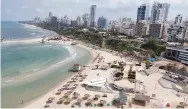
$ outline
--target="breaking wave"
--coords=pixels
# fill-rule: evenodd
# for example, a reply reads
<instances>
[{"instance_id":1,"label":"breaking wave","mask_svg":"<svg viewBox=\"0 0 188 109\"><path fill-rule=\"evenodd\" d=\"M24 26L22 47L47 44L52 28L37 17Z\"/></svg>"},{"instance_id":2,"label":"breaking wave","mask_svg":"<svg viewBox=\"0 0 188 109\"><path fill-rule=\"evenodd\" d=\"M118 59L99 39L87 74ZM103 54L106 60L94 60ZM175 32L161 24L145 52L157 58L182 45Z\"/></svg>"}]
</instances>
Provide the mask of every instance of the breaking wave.
<instances>
[{"instance_id":1,"label":"breaking wave","mask_svg":"<svg viewBox=\"0 0 188 109\"><path fill-rule=\"evenodd\" d=\"M61 46L67 49L69 53L69 56L66 58L58 62L47 67L48 66L39 68L36 69L33 69L32 72L29 72L18 76L12 77L10 77L2 78L2 87L4 87L12 83L21 82L27 80L25 81L30 80L32 80L32 78L37 79L34 77L41 77L48 74L51 70L57 69L61 66L69 62L74 60L77 56L77 54L73 48L69 46Z\"/></svg>"}]
</instances>

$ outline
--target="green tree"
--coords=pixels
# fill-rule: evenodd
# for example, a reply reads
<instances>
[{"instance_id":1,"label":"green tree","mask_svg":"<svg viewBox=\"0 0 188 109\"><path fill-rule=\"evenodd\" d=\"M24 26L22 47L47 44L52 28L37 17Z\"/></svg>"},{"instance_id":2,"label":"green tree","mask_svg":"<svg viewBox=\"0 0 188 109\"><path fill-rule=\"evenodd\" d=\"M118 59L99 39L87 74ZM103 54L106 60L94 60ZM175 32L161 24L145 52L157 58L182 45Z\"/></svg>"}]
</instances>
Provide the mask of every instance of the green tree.
<instances>
[{"instance_id":1,"label":"green tree","mask_svg":"<svg viewBox=\"0 0 188 109\"><path fill-rule=\"evenodd\" d=\"M141 45L141 48L148 50L152 50L155 54L155 55L160 56L163 51L165 51L166 46L160 44L158 40L157 39L149 38L149 40L145 43Z\"/></svg>"}]
</instances>

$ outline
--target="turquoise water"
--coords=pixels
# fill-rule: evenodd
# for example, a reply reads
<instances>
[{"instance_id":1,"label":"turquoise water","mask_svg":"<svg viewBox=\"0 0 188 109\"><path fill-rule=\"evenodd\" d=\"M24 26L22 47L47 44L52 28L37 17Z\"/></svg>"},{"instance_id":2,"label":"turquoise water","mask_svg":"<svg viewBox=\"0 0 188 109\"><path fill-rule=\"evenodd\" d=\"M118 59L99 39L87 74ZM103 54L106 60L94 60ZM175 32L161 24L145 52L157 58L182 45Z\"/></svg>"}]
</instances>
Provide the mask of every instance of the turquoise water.
<instances>
[{"instance_id":1,"label":"turquoise water","mask_svg":"<svg viewBox=\"0 0 188 109\"><path fill-rule=\"evenodd\" d=\"M30 73L56 63L60 60L62 60L69 56L69 53L67 49L59 45L55 45L45 44L46 45L38 44L2 44L2 55L1 53L2 61L1 65L2 71L1 75L3 79L4 78L8 78L21 75L28 73Z\"/></svg>"},{"instance_id":2,"label":"turquoise water","mask_svg":"<svg viewBox=\"0 0 188 109\"><path fill-rule=\"evenodd\" d=\"M42 44L36 43L32 44L16 43L2 43L1 48L2 52L1 53L1 79L2 77L1 83L2 87L1 88L1 104L3 108L15 108L25 106L21 103L23 99L24 103L25 104L41 96L46 93L60 82L65 80L65 79L73 74L67 71L73 66L72 65L76 63L80 64L84 64L88 63L91 58L91 54L86 50L82 48L75 46L71 46L56 44ZM40 37L44 34L48 33L48 31L39 29L34 30L30 31L31 28L29 26L28 31L26 28L22 29L22 25L16 24L20 29L14 31L25 32L15 35L17 37L12 37L14 35L9 33L5 34L4 32L6 29L2 31L5 37L13 39L21 39L24 37L19 34L26 35L31 33L29 32L41 31L39 37L38 35L24 36L28 38ZM15 23L11 24L15 26Z\"/></svg>"},{"instance_id":3,"label":"turquoise water","mask_svg":"<svg viewBox=\"0 0 188 109\"><path fill-rule=\"evenodd\" d=\"M74 63L85 64L91 59L91 56L89 52L79 47L75 47L71 49L74 49L77 55L74 59L70 59L69 61L63 63L55 69L44 72L47 74L43 74L42 72L42 76L39 74L40 77L32 76L25 79L27 80L22 80L22 78L19 78L23 81L17 83L16 80L9 83L1 89L2 93L2 107L10 108L17 107L22 107L21 101L24 100L24 104L25 103L29 102L46 93L55 86L61 81L65 80L68 77L72 75L72 72L68 72L68 71L72 66ZM40 72L41 71L37 72L40 73Z\"/></svg>"}]
</instances>

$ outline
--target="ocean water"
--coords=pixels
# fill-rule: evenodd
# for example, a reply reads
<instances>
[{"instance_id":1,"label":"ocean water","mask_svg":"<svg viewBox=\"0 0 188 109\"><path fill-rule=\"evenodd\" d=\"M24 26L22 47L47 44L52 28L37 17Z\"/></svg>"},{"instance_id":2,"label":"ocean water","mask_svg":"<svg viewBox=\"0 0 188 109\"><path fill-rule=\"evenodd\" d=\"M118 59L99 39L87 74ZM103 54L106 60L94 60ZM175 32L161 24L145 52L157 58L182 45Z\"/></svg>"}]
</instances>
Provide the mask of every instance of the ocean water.
<instances>
[{"instance_id":1,"label":"ocean water","mask_svg":"<svg viewBox=\"0 0 188 109\"><path fill-rule=\"evenodd\" d=\"M12 22L5 21L1 22L1 37L4 37L2 38L12 40L19 39L23 39L21 40L25 39L40 38L40 37L45 36L57 35L56 33L51 31L45 30L41 28L31 25L21 24L17 22Z\"/></svg>"},{"instance_id":2,"label":"ocean water","mask_svg":"<svg viewBox=\"0 0 188 109\"><path fill-rule=\"evenodd\" d=\"M87 64L91 58L91 54L86 50L82 48L75 46L71 46L56 44L43 44L35 43L31 44L13 43L2 43L1 48L1 79L2 77L1 86L1 104L3 108L11 108L22 107L29 102L41 96L46 93L60 82L64 80L68 77L72 75L72 72L68 72L74 63L83 64ZM31 26L24 26L21 24L13 22L7 22L2 25L2 36L6 39L17 39L21 40L26 38L27 39L41 37L44 35L48 36L52 35L56 35L55 33L35 27ZM7 27L11 27L10 31L16 31L12 33L7 32L9 28ZM12 27L16 25L15 30ZM25 102L22 105L22 99ZM35 35L31 33L36 33Z\"/></svg>"},{"instance_id":3,"label":"ocean water","mask_svg":"<svg viewBox=\"0 0 188 109\"><path fill-rule=\"evenodd\" d=\"M40 44L2 44L2 48L1 50L2 54L1 55L2 59L2 63L1 68L2 68L2 72L1 74L2 78L9 78L17 76L26 74L30 72L34 72L41 69L56 63L60 60L62 60L68 57L69 55L69 54L68 50L60 45L56 45L44 44L46 45Z\"/></svg>"}]
</instances>

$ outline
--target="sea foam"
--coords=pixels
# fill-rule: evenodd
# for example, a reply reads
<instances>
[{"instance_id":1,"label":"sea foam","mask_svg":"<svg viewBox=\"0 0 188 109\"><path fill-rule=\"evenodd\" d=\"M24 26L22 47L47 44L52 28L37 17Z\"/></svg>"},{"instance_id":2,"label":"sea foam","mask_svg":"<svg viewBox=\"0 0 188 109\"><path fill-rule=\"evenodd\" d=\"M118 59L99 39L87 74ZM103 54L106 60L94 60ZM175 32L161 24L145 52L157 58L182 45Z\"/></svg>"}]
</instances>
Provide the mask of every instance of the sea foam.
<instances>
[{"instance_id":1,"label":"sea foam","mask_svg":"<svg viewBox=\"0 0 188 109\"><path fill-rule=\"evenodd\" d=\"M21 24L25 27L22 28L34 29L40 28L33 25L23 24Z\"/></svg>"},{"instance_id":2,"label":"sea foam","mask_svg":"<svg viewBox=\"0 0 188 109\"><path fill-rule=\"evenodd\" d=\"M32 72L18 76L4 79L3 78L2 82L4 85L2 87L6 86L10 83L14 83L18 81L29 80L29 78L38 77L42 76L41 75L43 76L44 74L48 74L49 71L55 69L56 69L61 66L73 60L77 57L77 54L74 49L70 46L62 46L64 47L68 50L69 54L69 56L61 61L54 64L50 66L43 69L42 67L42 69L40 68L34 69Z\"/></svg>"},{"instance_id":3,"label":"sea foam","mask_svg":"<svg viewBox=\"0 0 188 109\"><path fill-rule=\"evenodd\" d=\"M36 35L36 33L31 33L32 35Z\"/></svg>"}]
</instances>

